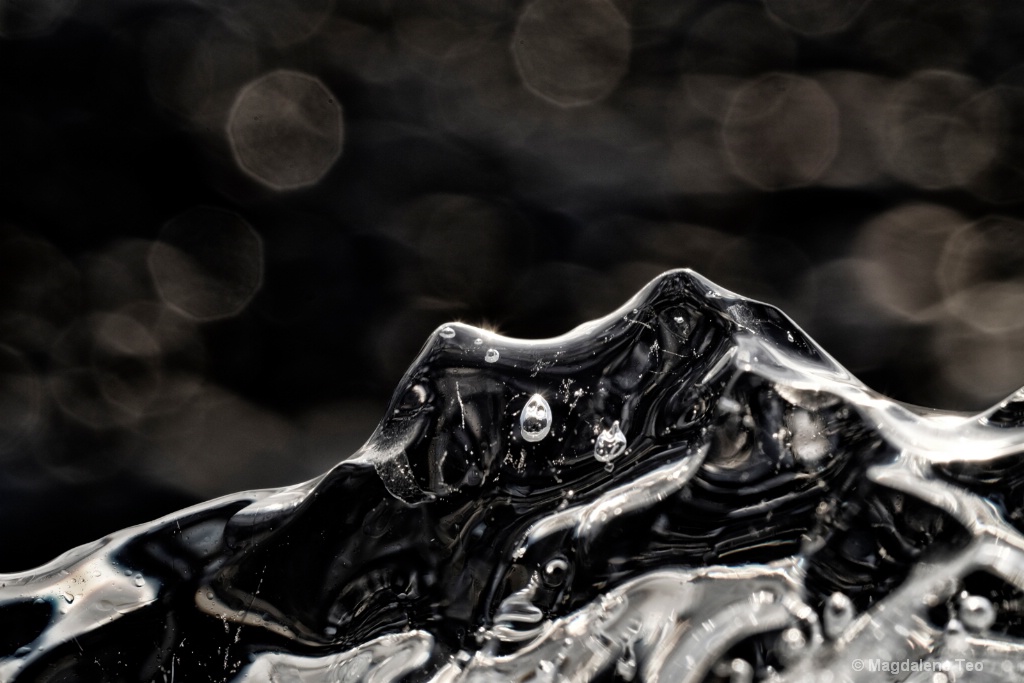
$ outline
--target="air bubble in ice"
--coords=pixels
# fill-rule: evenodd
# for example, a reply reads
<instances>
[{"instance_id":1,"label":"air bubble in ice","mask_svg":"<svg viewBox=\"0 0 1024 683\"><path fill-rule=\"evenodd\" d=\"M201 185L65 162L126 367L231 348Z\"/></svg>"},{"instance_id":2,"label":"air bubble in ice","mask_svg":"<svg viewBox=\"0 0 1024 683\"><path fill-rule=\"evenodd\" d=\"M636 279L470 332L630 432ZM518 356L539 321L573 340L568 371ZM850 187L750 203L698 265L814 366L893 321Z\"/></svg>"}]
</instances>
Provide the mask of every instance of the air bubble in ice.
<instances>
[{"instance_id":1,"label":"air bubble in ice","mask_svg":"<svg viewBox=\"0 0 1024 683\"><path fill-rule=\"evenodd\" d=\"M807 640L805 635L801 629L797 627L791 627L782 632L779 640L777 653L781 661L785 664L790 665L798 661L805 656L807 648Z\"/></svg>"},{"instance_id":2,"label":"air bubble in ice","mask_svg":"<svg viewBox=\"0 0 1024 683\"><path fill-rule=\"evenodd\" d=\"M790 428L789 432L793 437L791 446L794 456L805 465L814 465L824 458L830 451L831 445L825 433L825 428L822 423L821 418L805 410L796 410L787 417L787 423ZM783 435L783 429L779 429L780 439L784 439L788 434Z\"/></svg>"},{"instance_id":3,"label":"air bubble in ice","mask_svg":"<svg viewBox=\"0 0 1024 683\"><path fill-rule=\"evenodd\" d=\"M961 597L959 608L959 619L967 629L976 632L983 632L988 630L996 620L996 613L991 601L981 596L968 594Z\"/></svg>"},{"instance_id":4,"label":"air bubble in ice","mask_svg":"<svg viewBox=\"0 0 1024 683\"><path fill-rule=\"evenodd\" d=\"M754 676L754 671L752 666L747 660L740 658L735 658L725 667L721 675L728 678L729 683L752 683Z\"/></svg>"},{"instance_id":5,"label":"air bubble in ice","mask_svg":"<svg viewBox=\"0 0 1024 683\"><path fill-rule=\"evenodd\" d=\"M529 442L538 442L544 439L550 432L552 421L552 416L550 406L544 397L539 394L534 394L525 405L520 415L520 423L521 433L524 439Z\"/></svg>"},{"instance_id":6,"label":"air bubble in ice","mask_svg":"<svg viewBox=\"0 0 1024 683\"><path fill-rule=\"evenodd\" d=\"M140 587L145 586L145 580L142 575L137 573L134 578L134 582L135 586Z\"/></svg>"},{"instance_id":7,"label":"air bubble in ice","mask_svg":"<svg viewBox=\"0 0 1024 683\"><path fill-rule=\"evenodd\" d=\"M499 353L496 349L490 348L485 352L484 360L489 363L494 363L498 361L499 357Z\"/></svg>"},{"instance_id":8,"label":"air bubble in ice","mask_svg":"<svg viewBox=\"0 0 1024 683\"><path fill-rule=\"evenodd\" d=\"M455 330L450 326L445 326L440 330L439 334L442 338L446 339L450 339L454 338L455 334Z\"/></svg>"},{"instance_id":9,"label":"air bubble in ice","mask_svg":"<svg viewBox=\"0 0 1024 683\"><path fill-rule=\"evenodd\" d=\"M547 563L544 569L544 582L551 586L561 586L565 581L569 566L567 560L560 558L555 558Z\"/></svg>"},{"instance_id":10,"label":"air bubble in ice","mask_svg":"<svg viewBox=\"0 0 1024 683\"><path fill-rule=\"evenodd\" d=\"M946 645L950 650L959 651L966 649L967 645L967 633L963 622L957 619L950 619L947 623L945 629L945 641Z\"/></svg>"},{"instance_id":11,"label":"air bubble in ice","mask_svg":"<svg viewBox=\"0 0 1024 683\"><path fill-rule=\"evenodd\" d=\"M634 651L633 643L629 642L623 655L616 663L616 672L620 678L628 682L633 680L637 671L637 662Z\"/></svg>"},{"instance_id":12,"label":"air bubble in ice","mask_svg":"<svg viewBox=\"0 0 1024 683\"><path fill-rule=\"evenodd\" d=\"M823 617L823 629L826 636L834 640L842 634L853 620L855 610L852 602L848 596L841 592L836 592L831 594L825 603Z\"/></svg>"},{"instance_id":13,"label":"air bubble in ice","mask_svg":"<svg viewBox=\"0 0 1024 683\"><path fill-rule=\"evenodd\" d=\"M554 683L556 680L556 675L557 671L554 663L547 660L541 660L538 664L536 673L533 679L537 683Z\"/></svg>"},{"instance_id":14,"label":"air bubble in ice","mask_svg":"<svg viewBox=\"0 0 1024 683\"><path fill-rule=\"evenodd\" d=\"M627 440L619 425L619 421L615 421L610 428L602 430L598 435L595 441L594 452L594 456L598 461L607 463L612 461L625 451L627 444Z\"/></svg>"}]
</instances>

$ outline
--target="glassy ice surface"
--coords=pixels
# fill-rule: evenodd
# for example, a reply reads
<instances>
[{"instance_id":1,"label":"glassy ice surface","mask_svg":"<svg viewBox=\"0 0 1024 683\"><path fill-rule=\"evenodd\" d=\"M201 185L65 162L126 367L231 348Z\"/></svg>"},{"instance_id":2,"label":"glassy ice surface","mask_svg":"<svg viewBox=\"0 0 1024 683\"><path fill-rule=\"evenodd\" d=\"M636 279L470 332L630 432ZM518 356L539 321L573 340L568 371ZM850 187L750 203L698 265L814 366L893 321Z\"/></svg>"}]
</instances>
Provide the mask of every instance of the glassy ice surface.
<instances>
[{"instance_id":1,"label":"glassy ice surface","mask_svg":"<svg viewBox=\"0 0 1024 683\"><path fill-rule=\"evenodd\" d=\"M1024 680L1024 395L1020 392L981 415L940 414L890 401L860 384L775 308L739 297L686 270L660 276L618 311L557 338L527 342L452 323L432 336L401 382L383 421L361 450L307 484L227 496L79 547L32 571L0 576L0 680L7 681L661 681L735 681Z\"/></svg>"}]
</instances>

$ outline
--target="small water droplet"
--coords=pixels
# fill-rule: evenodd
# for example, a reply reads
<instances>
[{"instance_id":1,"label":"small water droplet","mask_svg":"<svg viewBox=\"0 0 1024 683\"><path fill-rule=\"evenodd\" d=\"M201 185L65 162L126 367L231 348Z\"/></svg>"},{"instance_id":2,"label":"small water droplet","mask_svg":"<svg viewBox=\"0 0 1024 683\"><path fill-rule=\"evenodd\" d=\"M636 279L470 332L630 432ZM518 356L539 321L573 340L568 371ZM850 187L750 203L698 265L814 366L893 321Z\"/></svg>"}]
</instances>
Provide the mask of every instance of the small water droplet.
<instances>
[{"instance_id":1,"label":"small water droplet","mask_svg":"<svg viewBox=\"0 0 1024 683\"><path fill-rule=\"evenodd\" d=\"M485 361L489 363L495 363L499 358L499 352L495 349L491 348L486 351L484 358Z\"/></svg>"},{"instance_id":2,"label":"small water droplet","mask_svg":"<svg viewBox=\"0 0 1024 683\"><path fill-rule=\"evenodd\" d=\"M792 332L787 332L787 340L791 343L795 341L794 336Z\"/></svg>"},{"instance_id":3,"label":"small water droplet","mask_svg":"<svg viewBox=\"0 0 1024 683\"><path fill-rule=\"evenodd\" d=\"M627 440L619 425L619 421L615 421L610 428L605 429L600 432L596 438L594 449L594 456L598 461L609 463L620 455L625 451L627 444Z\"/></svg>"},{"instance_id":4,"label":"small water droplet","mask_svg":"<svg viewBox=\"0 0 1024 683\"><path fill-rule=\"evenodd\" d=\"M445 339L450 339L454 338L455 334L455 330L450 326L445 326L440 329L439 335Z\"/></svg>"},{"instance_id":5,"label":"small water droplet","mask_svg":"<svg viewBox=\"0 0 1024 683\"><path fill-rule=\"evenodd\" d=\"M207 591L206 593L206 597L208 600L212 600L214 599L214 595L212 591Z\"/></svg>"},{"instance_id":6,"label":"small water droplet","mask_svg":"<svg viewBox=\"0 0 1024 683\"><path fill-rule=\"evenodd\" d=\"M134 583L137 587L141 587L145 584L145 580L141 574L137 573L134 578Z\"/></svg>"},{"instance_id":7,"label":"small water droplet","mask_svg":"<svg viewBox=\"0 0 1024 683\"><path fill-rule=\"evenodd\" d=\"M483 344L483 339L478 337L474 339L473 344L477 346L479 346Z\"/></svg>"},{"instance_id":8,"label":"small water droplet","mask_svg":"<svg viewBox=\"0 0 1024 683\"><path fill-rule=\"evenodd\" d=\"M92 572L92 575L95 577L100 577L102 574L100 570L96 569L95 568Z\"/></svg>"},{"instance_id":9,"label":"small water droplet","mask_svg":"<svg viewBox=\"0 0 1024 683\"><path fill-rule=\"evenodd\" d=\"M541 394L534 394L526 403L520 415L520 428L522 436L527 442L538 442L544 439L550 432L552 421L550 405Z\"/></svg>"},{"instance_id":10,"label":"small water droplet","mask_svg":"<svg viewBox=\"0 0 1024 683\"><path fill-rule=\"evenodd\" d=\"M32 649L26 646L22 646L17 649L14 654L15 657L23 657L31 653Z\"/></svg>"},{"instance_id":11,"label":"small water droplet","mask_svg":"<svg viewBox=\"0 0 1024 683\"><path fill-rule=\"evenodd\" d=\"M67 592L62 592L62 596L67 603L69 604L73 603L74 599L74 597L71 593Z\"/></svg>"}]
</instances>

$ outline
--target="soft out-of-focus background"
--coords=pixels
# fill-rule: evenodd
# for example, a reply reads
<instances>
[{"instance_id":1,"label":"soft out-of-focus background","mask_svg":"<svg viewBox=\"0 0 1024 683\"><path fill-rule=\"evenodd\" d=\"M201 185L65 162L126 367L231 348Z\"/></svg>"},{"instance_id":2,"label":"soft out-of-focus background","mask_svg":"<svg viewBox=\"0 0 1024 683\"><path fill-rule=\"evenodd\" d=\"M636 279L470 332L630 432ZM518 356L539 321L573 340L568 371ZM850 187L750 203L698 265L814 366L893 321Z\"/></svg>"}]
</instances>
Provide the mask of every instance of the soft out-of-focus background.
<instances>
[{"instance_id":1,"label":"soft out-of-focus background","mask_svg":"<svg viewBox=\"0 0 1024 683\"><path fill-rule=\"evenodd\" d=\"M369 435L398 379L432 328L454 318L527 338L552 335L611 310L662 269L690 266L728 288L779 305L866 383L900 400L947 409L979 410L1024 384L1024 5L1014 0L532 0L145 0L0 0L0 571L33 565L72 545L205 498L245 488L288 484L320 473L353 451Z\"/></svg>"}]
</instances>

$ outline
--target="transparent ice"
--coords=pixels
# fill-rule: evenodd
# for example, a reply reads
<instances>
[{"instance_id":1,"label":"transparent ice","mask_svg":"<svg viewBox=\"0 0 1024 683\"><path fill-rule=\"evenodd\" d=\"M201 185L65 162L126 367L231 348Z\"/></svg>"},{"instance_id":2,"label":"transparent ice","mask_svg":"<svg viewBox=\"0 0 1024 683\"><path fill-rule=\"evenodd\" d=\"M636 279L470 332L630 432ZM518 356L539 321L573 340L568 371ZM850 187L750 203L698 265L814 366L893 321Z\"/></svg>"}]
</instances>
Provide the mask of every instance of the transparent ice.
<instances>
[{"instance_id":1,"label":"transparent ice","mask_svg":"<svg viewBox=\"0 0 1024 683\"><path fill-rule=\"evenodd\" d=\"M849 374L776 308L737 296L688 271L673 271L651 282L620 310L557 338L524 342L453 323L432 336L399 385L385 418L360 450L317 479L296 486L229 495L73 549L36 570L0 576L0 680L464 682L473 681L911 681L1024 680L1024 392L978 415L952 414L903 405L873 392ZM917 668L879 671L878 664L905 661Z\"/></svg>"}]
</instances>

